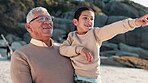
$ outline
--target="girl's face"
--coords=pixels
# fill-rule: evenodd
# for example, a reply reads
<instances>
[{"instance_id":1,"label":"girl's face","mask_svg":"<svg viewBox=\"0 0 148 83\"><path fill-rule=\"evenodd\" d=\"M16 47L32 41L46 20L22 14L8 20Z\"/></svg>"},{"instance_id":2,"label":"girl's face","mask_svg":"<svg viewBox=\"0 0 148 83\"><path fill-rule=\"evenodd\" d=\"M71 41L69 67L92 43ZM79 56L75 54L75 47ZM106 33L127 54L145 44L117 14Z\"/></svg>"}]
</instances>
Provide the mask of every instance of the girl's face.
<instances>
[{"instance_id":1,"label":"girl's face","mask_svg":"<svg viewBox=\"0 0 148 83\"><path fill-rule=\"evenodd\" d=\"M82 12L78 20L76 19L73 20L74 25L77 27L77 30L79 34L84 34L88 32L89 30L93 28L94 24L94 12L92 11L86 10Z\"/></svg>"}]
</instances>

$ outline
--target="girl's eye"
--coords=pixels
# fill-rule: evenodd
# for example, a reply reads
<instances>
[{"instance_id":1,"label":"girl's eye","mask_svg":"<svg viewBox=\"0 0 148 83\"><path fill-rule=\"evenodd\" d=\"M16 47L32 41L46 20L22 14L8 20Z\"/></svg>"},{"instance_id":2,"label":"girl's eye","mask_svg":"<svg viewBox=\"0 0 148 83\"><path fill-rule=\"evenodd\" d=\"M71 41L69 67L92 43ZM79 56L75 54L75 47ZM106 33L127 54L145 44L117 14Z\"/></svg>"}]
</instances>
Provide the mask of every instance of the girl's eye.
<instances>
[{"instance_id":1,"label":"girl's eye","mask_svg":"<svg viewBox=\"0 0 148 83\"><path fill-rule=\"evenodd\" d=\"M95 20L93 18L83 17L83 19L88 20L88 19L93 20Z\"/></svg>"},{"instance_id":2,"label":"girl's eye","mask_svg":"<svg viewBox=\"0 0 148 83\"><path fill-rule=\"evenodd\" d=\"M87 18L88 17L84 17L85 21Z\"/></svg>"},{"instance_id":3,"label":"girl's eye","mask_svg":"<svg viewBox=\"0 0 148 83\"><path fill-rule=\"evenodd\" d=\"M94 20L92 17L91 20Z\"/></svg>"}]
</instances>

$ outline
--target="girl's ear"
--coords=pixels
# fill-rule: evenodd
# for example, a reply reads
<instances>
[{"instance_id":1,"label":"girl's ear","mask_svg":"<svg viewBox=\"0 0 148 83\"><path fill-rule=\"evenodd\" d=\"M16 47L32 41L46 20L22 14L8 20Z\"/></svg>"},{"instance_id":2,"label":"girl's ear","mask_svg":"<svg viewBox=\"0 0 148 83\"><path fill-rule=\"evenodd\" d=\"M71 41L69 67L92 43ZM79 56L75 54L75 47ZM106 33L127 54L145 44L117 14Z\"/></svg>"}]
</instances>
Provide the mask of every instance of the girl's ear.
<instances>
[{"instance_id":1,"label":"girl's ear","mask_svg":"<svg viewBox=\"0 0 148 83\"><path fill-rule=\"evenodd\" d=\"M73 23L76 27L78 22L77 20L78 19L73 19Z\"/></svg>"},{"instance_id":2,"label":"girl's ear","mask_svg":"<svg viewBox=\"0 0 148 83\"><path fill-rule=\"evenodd\" d=\"M32 26L28 23L26 23L26 29L30 34L32 32L32 28L29 26Z\"/></svg>"}]
</instances>

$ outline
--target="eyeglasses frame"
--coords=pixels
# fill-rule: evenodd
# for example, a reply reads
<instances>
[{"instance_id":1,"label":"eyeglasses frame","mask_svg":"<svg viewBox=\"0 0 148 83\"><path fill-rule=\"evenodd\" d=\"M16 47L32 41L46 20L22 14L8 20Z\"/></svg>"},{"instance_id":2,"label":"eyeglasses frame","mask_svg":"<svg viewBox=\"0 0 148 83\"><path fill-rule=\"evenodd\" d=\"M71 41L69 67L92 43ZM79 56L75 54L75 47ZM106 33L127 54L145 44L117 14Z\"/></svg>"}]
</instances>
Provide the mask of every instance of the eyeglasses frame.
<instances>
[{"instance_id":1,"label":"eyeglasses frame","mask_svg":"<svg viewBox=\"0 0 148 83\"><path fill-rule=\"evenodd\" d=\"M29 24L33 21L39 18L40 17L48 17L46 16L38 16L36 17L29 22ZM53 16L48 16L51 17L53 20L54 16Z\"/></svg>"}]
</instances>

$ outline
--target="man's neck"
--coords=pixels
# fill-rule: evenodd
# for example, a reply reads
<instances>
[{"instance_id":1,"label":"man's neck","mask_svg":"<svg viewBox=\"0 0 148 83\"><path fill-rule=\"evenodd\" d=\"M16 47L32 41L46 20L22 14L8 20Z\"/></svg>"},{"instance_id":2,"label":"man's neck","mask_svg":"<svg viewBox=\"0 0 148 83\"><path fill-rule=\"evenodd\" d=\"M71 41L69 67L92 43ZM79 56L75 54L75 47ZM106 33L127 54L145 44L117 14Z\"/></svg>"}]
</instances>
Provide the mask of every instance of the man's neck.
<instances>
[{"instance_id":1,"label":"man's neck","mask_svg":"<svg viewBox=\"0 0 148 83\"><path fill-rule=\"evenodd\" d=\"M50 38L47 40L43 40L43 41L48 47L52 46L52 40Z\"/></svg>"},{"instance_id":2,"label":"man's neck","mask_svg":"<svg viewBox=\"0 0 148 83\"><path fill-rule=\"evenodd\" d=\"M51 38L42 39L38 39L34 38L34 39L44 42L48 47L52 46L52 42Z\"/></svg>"}]
</instances>

